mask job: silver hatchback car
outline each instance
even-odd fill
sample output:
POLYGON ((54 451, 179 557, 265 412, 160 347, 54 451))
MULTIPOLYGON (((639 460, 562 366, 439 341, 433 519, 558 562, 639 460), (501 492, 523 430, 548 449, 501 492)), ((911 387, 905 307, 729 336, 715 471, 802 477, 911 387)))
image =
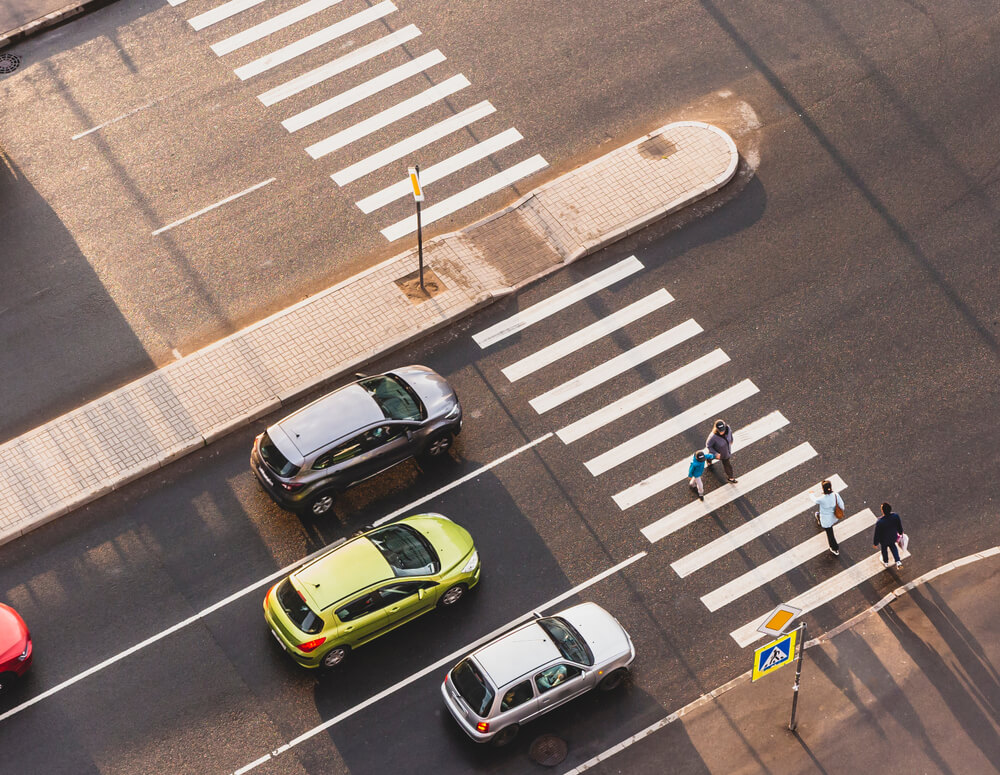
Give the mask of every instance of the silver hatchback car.
POLYGON ((453 389, 443 377, 427 367, 412 365, 381 375, 364 378, 328 394, 274 424, 255 438, 250 457, 251 469, 267 493, 282 507, 321 515, 331 510, 337 493, 414 456, 438 457, 445 454, 462 427, 462 408, 453 389))
POLYGON ((446 706, 460 726, 474 741, 502 746, 513 740, 522 724, 553 709, 593 688, 612 690, 622 682, 636 653, 628 634, 612 615, 595 603, 583 603, 551 616, 538 618, 503 635, 478 649, 464 659, 447 674, 441 690, 446 706))

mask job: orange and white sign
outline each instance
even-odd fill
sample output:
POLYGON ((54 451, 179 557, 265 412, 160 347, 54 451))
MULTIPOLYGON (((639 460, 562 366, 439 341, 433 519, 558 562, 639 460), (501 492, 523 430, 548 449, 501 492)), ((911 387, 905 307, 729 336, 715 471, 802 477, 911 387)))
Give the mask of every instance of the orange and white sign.
POLYGON ((410 167, 408 170, 409 177, 413 192, 414 201, 419 202, 424 201, 424 195, 420 184, 418 170, 414 167, 410 167))

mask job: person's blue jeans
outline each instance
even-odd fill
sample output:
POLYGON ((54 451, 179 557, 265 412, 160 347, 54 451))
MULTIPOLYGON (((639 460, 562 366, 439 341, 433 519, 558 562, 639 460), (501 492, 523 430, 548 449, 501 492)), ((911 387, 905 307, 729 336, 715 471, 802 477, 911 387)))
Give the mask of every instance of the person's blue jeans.
POLYGON ((888 545, 882 544, 881 547, 881 554, 883 563, 888 563, 888 554, 887 550, 891 549, 895 562, 899 563, 900 559, 897 544, 894 542, 888 545))

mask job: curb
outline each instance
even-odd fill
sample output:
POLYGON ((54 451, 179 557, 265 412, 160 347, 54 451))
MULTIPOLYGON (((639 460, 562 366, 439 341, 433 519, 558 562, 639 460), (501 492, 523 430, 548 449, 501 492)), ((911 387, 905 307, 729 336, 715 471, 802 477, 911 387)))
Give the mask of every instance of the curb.
POLYGON ((26 23, 17 28, 0 34, 0 50, 60 25, 88 12, 111 4, 115 0, 81 0, 26 23))

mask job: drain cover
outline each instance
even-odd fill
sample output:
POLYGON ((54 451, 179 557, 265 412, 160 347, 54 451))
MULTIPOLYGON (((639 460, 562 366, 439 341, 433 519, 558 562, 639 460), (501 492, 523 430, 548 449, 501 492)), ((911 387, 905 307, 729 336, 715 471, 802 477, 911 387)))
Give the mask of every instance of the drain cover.
POLYGON ((10 73, 17 69, 21 61, 19 56, 11 53, 0 54, 0 73, 5 74, 10 73))
POLYGON ((559 764, 565 759, 568 749, 565 741, 553 735, 544 735, 535 739, 532 743, 529 750, 529 757, 538 764, 551 767, 559 764))

